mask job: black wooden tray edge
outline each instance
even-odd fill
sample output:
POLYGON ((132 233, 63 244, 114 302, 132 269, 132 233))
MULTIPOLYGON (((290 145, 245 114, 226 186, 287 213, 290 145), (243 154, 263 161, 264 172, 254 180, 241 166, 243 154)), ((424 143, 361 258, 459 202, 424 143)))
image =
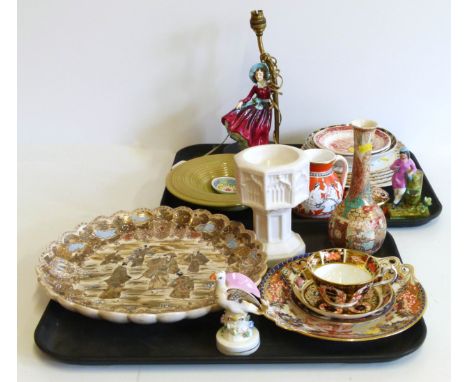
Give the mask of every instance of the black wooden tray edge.
MULTIPOLYGON (((410 349, 403 351, 387 353, 385 356, 373 355, 363 357, 350 358, 349 355, 325 356, 322 358, 316 357, 312 359, 306 355, 302 356, 297 356, 293 359, 287 356, 263 357, 258 357, 254 359, 248 356, 230 357, 221 355, 217 358, 213 357, 187 357, 154 359, 154 357, 149 357, 145 358, 140 356, 136 358, 111 357, 107 356, 101 358, 94 356, 89 358, 83 357, 79 358, 71 356, 65 356, 50 349, 42 344, 39 333, 43 326, 42 324, 53 304, 60 305, 53 300, 50 300, 34 332, 34 341, 36 346, 47 356, 53 359, 67 364, 88 366, 97 365, 197 365, 204 364, 208 365, 257 364, 320 364, 324 363, 329 364, 336 363, 347 364, 393 362, 405 357, 415 352, 421 347, 425 340, 427 333, 427 328, 423 317, 409 330, 420 325, 422 333, 418 338, 410 349)), ((394 336, 376 340, 366 342, 368 343, 391 339, 397 336, 405 335, 405 331, 394 336)), ((259 319, 266 320, 266 318, 254 317, 255 322, 259 319)), ((340 342, 328 341, 333 343, 340 344, 340 342)), ((65 308, 58 306, 61 310, 65 308)), ((213 348, 215 343, 213 338, 213 348)), ((296 335, 301 336, 300 334, 294 333, 296 335)))

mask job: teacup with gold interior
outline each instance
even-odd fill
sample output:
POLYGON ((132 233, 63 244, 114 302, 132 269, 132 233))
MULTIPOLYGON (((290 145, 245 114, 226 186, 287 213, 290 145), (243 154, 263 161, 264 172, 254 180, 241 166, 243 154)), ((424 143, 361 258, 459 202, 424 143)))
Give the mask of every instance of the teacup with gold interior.
POLYGON ((381 264, 378 258, 356 250, 337 248, 318 251, 313 253, 307 258, 306 265, 302 272, 305 277, 311 277, 316 284, 321 296, 326 303, 332 306, 342 308, 348 308, 353 306, 358 303, 369 290, 374 287, 392 283, 397 279, 398 273, 395 267, 390 263, 381 264))

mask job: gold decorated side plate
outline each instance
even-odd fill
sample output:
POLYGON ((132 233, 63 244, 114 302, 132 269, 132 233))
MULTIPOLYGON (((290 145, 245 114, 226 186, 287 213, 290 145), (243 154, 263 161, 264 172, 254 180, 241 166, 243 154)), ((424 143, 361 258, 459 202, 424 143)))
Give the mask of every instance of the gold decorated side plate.
POLYGON ((129 212, 121 211, 109 217, 99 217, 88 223, 79 225, 75 230, 66 233, 58 240, 51 243, 47 251, 41 255, 37 269, 38 280, 52 298, 68 309, 93 318, 100 318, 122 323, 131 321, 137 323, 172 322, 187 318, 198 318, 217 308, 214 282, 210 280, 211 273, 222 271, 243 273, 258 284, 267 269, 267 259, 260 242, 256 240, 255 233, 244 228, 242 223, 231 221, 225 216, 200 209, 194 210, 184 207, 173 208, 162 206, 153 210, 141 209, 129 212))
POLYGON ((202 206, 231 210, 240 210, 248 208, 242 205, 239 193, 219 193, 214 190, 212 184, 213 179, 221 177, 235 177, 235 166, 233 158, 234 154, 217 154, 204 156, 192 159, 175 166, 166 177, 166 186, 170 193, 182 200, 194 204, 202 206))
POLYGON ((263 279, 260 288, 262 298, 267 302, 269 306, 264 316, 274 322, 281 328, 299 333, 306 336, 328 340, 350 342, 368 341, 391 336, 402 332, 410 328, 422 318, 427 304, 426 294, 422 286, 414 276, 414 269, 409 265, 402 263, 398 270, 398 279, 392 285, 394 295, 394 301, 392 306, 382 314, 376 317, 362 318, 357 321, 348 321, 323 317, 317 314, 312 314, 297 302, 289 284, 282 274, 283 268, 288 267, 310 255, 305 254, 281 263, 270 269, 263 279))

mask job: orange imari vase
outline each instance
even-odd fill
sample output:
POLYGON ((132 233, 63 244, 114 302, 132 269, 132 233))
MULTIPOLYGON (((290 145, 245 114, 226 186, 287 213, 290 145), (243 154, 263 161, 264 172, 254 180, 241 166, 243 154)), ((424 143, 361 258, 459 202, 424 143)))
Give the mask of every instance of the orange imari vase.
POLYGON ((383 211, 374 201, 371 194, 370 175, 370 162, 372 150, 372 143, 377 123, 370 120, 360 120, 351 122, 354 133, 354 152, 352 174, 350 188, 345 198, 336 208, 330 217, 328 229, 331 242, 336 247, 355 249, 371 254, 379 250, 382 245, 386 235, 386 219, 383 211))

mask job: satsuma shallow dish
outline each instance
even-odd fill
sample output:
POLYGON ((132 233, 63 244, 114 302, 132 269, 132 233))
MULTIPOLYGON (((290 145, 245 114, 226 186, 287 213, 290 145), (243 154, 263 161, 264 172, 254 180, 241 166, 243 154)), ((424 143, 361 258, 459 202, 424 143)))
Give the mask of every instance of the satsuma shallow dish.
POLYGON ((131 322, 147 324, 157 322, 172 322, 187 318, 198 318, 217 308, 214 282, 208 278, 214 271, 241 272, 258 284, 267 269, 267 258, 253 231, 246 230, 242 223, 231 221, 224 215, 211 213, 205 210, 193 210, 186 207, 173 208, 162 206, 155 209, 139 209, 129 212, 121 211, 107 217, 100 216, 89 223, 80 224, 75 230, 64 233, 60 239, 51 243, 47 251, 41 255, 37 269, 38 279, 52 298, 68 309, 93 318, 100 318, 120 323, 131 322))

